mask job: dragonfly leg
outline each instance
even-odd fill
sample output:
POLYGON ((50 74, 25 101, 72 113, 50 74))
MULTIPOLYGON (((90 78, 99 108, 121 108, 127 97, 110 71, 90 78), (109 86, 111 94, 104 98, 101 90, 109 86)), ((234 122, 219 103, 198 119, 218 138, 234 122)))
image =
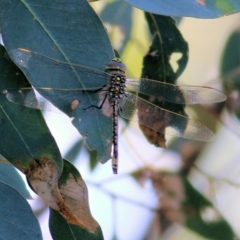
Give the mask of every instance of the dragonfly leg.
POLYGON ((90 93, 88 92, 95 93, 96 93, 100 91, 105 87, 107 86, 105 85, 103 85, 103 86, 97 89, 93 90, 82 90, 83 94, 85 92, 90 93))
POLYGON ((86 110, 93 107, 99 109, 101 109, 106 100, 107 96, 107 94, 106 94, 100 106, 92 105, 89 106, 83 109, 84 110, 86 110))

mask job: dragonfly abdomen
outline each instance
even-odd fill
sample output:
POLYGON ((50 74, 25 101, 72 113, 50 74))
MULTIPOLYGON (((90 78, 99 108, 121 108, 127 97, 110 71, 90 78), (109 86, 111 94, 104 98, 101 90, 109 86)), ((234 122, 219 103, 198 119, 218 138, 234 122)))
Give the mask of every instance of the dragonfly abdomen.
POLYGON ((113 143, 112 158, 112 165, 113 173, 116 174, 117 174, 118 168, 118 109, 119 101, 117 100, 112 102, 112 107, 113 111, 112 118, 112 139, 113 143))
POLYGON ((124 96, 125 92, 125 85, 126 79, 125 75, 114 71, 109 80, 109 101, 111 105, 112 109, 112 128, 113 132, 112 135, 113 141, 112 139, 113 144, 112 161, 112 165, 113 173, 117 175, 118 165, 118 114, 119 104, 122 97, 124 96))
POLYGON ((118 167, 118 113, 119 105, 121 98, 123 98, 125 94, 126 83, 126 79, 125 72, 126 68, 124 64, 122 63, 120 59, 116 58, 114 58, 106 67, 106 72, 108 72, 109 73, 108 78, 108 89, 109 101, 111 105, 112 109, 112 142, 113 146, 112 153, 112 165, 113 173, 117 175, 118 167))

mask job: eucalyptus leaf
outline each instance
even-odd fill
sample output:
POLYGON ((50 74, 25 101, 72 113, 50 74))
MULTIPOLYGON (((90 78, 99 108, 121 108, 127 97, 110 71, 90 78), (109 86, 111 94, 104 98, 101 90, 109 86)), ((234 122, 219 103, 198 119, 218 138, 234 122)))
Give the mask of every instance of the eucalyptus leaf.
POLYGON ((117 49, 120 54, 121 55, 130 39, 133 25, 132 15, 133 11, 133 9, 130 5, 125 2, 121 0, 117 0, 117 1, 110 2, 108 3, 100 14, 100 16, 103 22, 107 24, 111 24, 111 29, 109 32, 110 37, 111 35, 111 39, 116 40, 114 45, 117 49), (117 14, 112 14, 114 12, 117 14))
POLYGON ((188 180, 183 178, 182 181, 186 198, 183 202, 182 205, 183 214, 185 215, 186 221, 185 223, 187 227, 194 231, 199 233, 201 235, 210 239, 218 240, 235 239, 236 236, 233 230, 227 221, 223 217, 220 213, 213 205, 210 201, 209 201, 194 188, 188 180))
POLYGON ((50 229, 53 239, 59 239, 57 240, 66 239, 94 239, 99 240, 103 239, 101 228, 96 221, 92 216, 88 204, 88 194, 87 187, 77 169, 69 162, 65 160, 64 165, 63 172, 59 180, 58 186, 60 194, 61 194, 64 200, 63 204, 67 206, 70 211, 67 220, 65 216, 65 218, 56 211, 54 209, 50 209, 50 216, 49 223, 50 229), (74 217, 78 220, 74 224, 73 221, 68 221, 74 217))
MULTIPOLYGON (((177 79, 181 74, 185 68, 187 64, 188 60, 188 45, 182 36, 180 32, 176 26, 175 21, 171 17, 163 16, 145 12, 145 16, 152 36, 152 43, 149 48, 148 53, 144 56, 143 60, 143 64, 142 73, 141 77, 145 78, 154 79, 158 81, 175 84, 177 79), (171 56, 175 53, 179 53, 181 56, 176 63, 178 67, 175 71, 170 62, 171 56)), ((160 134, 140 124, 140 127, 146 137, 149 141, 157 146, 165 147, 165 138, 164 134, 160 134)), ((180 114, 185 116, 184 109, 184 105, 180 104, 176 104, 169 102, 164 101, 164 102, 155 99, 154 104, 155 104, 166 109, 180 114)), ((187 122, 187 118, 186 120, 181 122, 182 126, 186 126, 187 122)), ((160 119, 154 120, 153 116, 148 116, 153 121, 158 121, 160 119)), ((172 122, 171 118, 169 121, 172 122)))
POLYGON ((0 201, 0 214, 1 218, 0 219, 1 239, 8 240, 16 239, 21 240, 41 240, 42 236, 39 224, 35 216, 26 200, 22 196, 20 193, 8 185, 4 183, 0 182, 0 192, 1 196, 0 201))
POLYGON ((3 92, 7 89, 29 86, 29 84, 23 74, 19 70, 8 58, 5 50, 3 46, 0 46, 0 90, 1 91, 0 98, 0 135, 3 136, 0 141, 0 152, 7 160, 13 164, 24 173, 28 174, 31 168, 31 163, 36 159, 48 159, 52 161, 60 172, 62 168, 62 159, 59 151, 54 139, 51 134, 40 111, 38 110, 27 108, 19 105, 13 104, 7 100, 6 96, 3 92))
POLYGON ((211 1, 199 0, 195 1, 189 0, 180 0, 176 1, 168 0, 147 0, 149 1, 141 0, 125 0, 130 4, 145 11, 157 14, 169 16, 187 17, 204 18, 216 18, 236 13, 240 11, 240 2, 237 0, 219 0, 211 1))
POLYGON ((15 167, 9 163, 0 163, 0 182, 6 183, 7 184, 15 189, 24 197, 28 199, 31 199, 31 196, 29 192, 26 187, 26 185, 19 173, 17 171, 15 167))
POLYGON ((240 110, 238 102, 238 99, 233 98, 231 95, 232 93, 237 91, 238 93, 240 90, 240 75, 239 71, 240 67, 240 48, 239 44, 240 38, 240 32, 239 30, 235 30, 228 38, 225 44, 224 50, 223 50, 221 58, 220 71, 221 76, 222 84, 227 95, 229 95, 227 107, 228 107, 230 112, 234 112, 239 119, 240 117, 240 110))
MULTIPOLYGON (((106 65, 113 57, 113 51, 108 37, 106 31, 98 17, 90 6, 88 2, 84 0, 75 0, 63 2, 43 0, 37 3, 33 0, 21 1, 15 0, 13 1, 0 1, 2 34, 4 43, 12 58, 21 69, 34 87, 40 87, 73 89, 86 86, 94 88, 101 87, 105 84, 106 79, 91 78, 87 73, 79 71, 77 72, 73 66, 75 64, 80 64, 104 71, 106 65), (23 54, 16 49, 21 48, 28 49, 55 61, 44 62, 36 60, 23 54), (61 67, 60 62, 64 62, 70 65, 70 68, 61 67)), ((94 101, 88 94, 61 96, 59 93, 49 94, 46 91, 41 94, 50 101, 58 108, 72 118, 72 123, 85 138, 89 148, 98 152, 98 160, 104 163, 110 159, 111 145, 111 118, 96 113, 86 117, 82 112, 78 112, 73 117, 69 112, 71 102, 78 97, 84 103, 90 103, 94 101)))
POLYGON ((74 145, 69 148, 67 152, 64 156, 64 157, 72 162, 76 161, 77 160, 77 156, 80 154, 84 147, 84 140, 82 139, 78 140, 74 143, 74 145))
POLYGON ((81 240, 85 239, 94 240, 102 240, 104 239, 102 233, 100 229, 95 233, 91 233, 80 227, 76 225, 70 224, 56 211, 54 209, 50 209, 50 213, 49 226, 51 234, 53 239, 60 240, 64 240, 68 239, 69 240, 81 240))

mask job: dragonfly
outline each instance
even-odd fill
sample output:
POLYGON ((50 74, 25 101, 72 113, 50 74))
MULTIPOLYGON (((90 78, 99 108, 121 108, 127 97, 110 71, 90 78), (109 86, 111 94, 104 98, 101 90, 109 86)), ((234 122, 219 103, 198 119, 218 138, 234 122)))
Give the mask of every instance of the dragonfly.
MULTIPOLYGON (((68 96, 87 93, 92 96, 96 96, 99 101, 96 103, 89 102, 88 106, 82 107, 83 112, 87 114, 92 110, 99 111, 99 114, 106 114, 103 112, 107 109, 112 120, 112 149, 111 156, 113 173, 117 175, 118 169, 118 114, 126 119, 133 120, 157 132, 180 137, 201 141, 213 141, 215 138, 215 134, 204 125, 198 122, 181 115, 160 107, 140 97, 139 94, 147 96, 152 96, 162 101, 166 101, 178 104, 210 104, 225 101, 227 97, 220 91, 211 87, 185 85, 181 86, 144 78, 136 79, 126 77, 126 67, 119 57, 115 57, 106 65, 105 69, 99 69, 85 65, 63 62, 58 60, 27 49, 20 48, 14 50, 13 54, 18 57, 13 58, 18 65, 28 68, 30 67, 29 61, 36 61, 40 64, 48 64, 49 67, 54 67, 57 69, 64 69, 86 74, 89 79, 97 80, 101 80, 105 83, 99 87, 95 88, 83 86, 79 88, 72 89, 68 88, 53 88, 50 86, 27 87, 18 89, 5 89, 3 92, 9 101, 29 107, 45 110, 48 107, 41 107, 35 97, 35 92, 49 92, 53 91, 62 96, 68 96), (154 122, 153 124, 151 118, 154 115, 154 122)), ((71 104, 72 111, 81 106, 76 99, 71 104)))

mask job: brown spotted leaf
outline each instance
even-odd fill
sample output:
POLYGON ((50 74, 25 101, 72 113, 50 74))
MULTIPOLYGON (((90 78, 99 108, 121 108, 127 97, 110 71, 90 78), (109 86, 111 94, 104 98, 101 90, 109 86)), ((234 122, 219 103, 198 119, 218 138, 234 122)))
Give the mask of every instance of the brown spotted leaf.
MULTIPOLYGON (((100 227, 96 221, 92 216, 90 210, 88 200, 88 192, 87 187, 81 176, 75 167, 69 162, 65 160, 62 174, 60 178, 58 176, 58 172, 52 163, 52 162, 47 159, 42 159, 39 161, 35 161, 31 166, 31 168, 28 174, 28 180, 32 187, 38 195, 42 197, 47 204, 53 209, 60 213, 65 220, 68 224, 76 225, 82 229, 90 233, 95 233, 100 231, 100 227)), ((54 219, 51 221, 55 221, 54 219)))
POLYGON ((71 212, 76 218, 78 222, 82 224, 85 228, 89 229, 91 232, 95 232, 99 227, 99 226, 95 219, 92 217, 88 201, 88 190, 86 185, 78 171, 71 163, 65 160, 64 165, 63 173, 59 180, 59 191, 64 200, 65 204, 67 205, 71 212))
MULTIPOLYGON (((156 15, 149 13, 145 13, 145 17, 149 26, 150 31, 152 36, 152 43, 147 54, 145 56, 143 60, 143 66, 142 73, 141 77, 163 82, 168 83, 174 84, 176 80, 181 74, 185 68, 188 60, 188 46, 181 34, 177 28, 173 19, 169 17, 156 15), (175 71, 170 63, 171 55, 175 53, 180 53, 182 56, 176 63, 178 67, 175 71)), ((164 133, 165 128, 172 124, 170 119, 169 122, 168 112, 165 112, 162 118, 162 124, 163 128, 160 133, 157 133, 144 126, 140 125, 140 127, 145 135, 149 142, 157 146, 164 147, 166 141, 164 133)), ((157 100, 162 96, 151 96, 146 99, 146 96, 140 94, 140 96, 149 101, 160 107, 179 114, 184 115, 184 105, 182 105, 166 102, 161 101, 157 100)), ((138 109, 139 114, 143 113, 141 117, 139 116, 140 122, 142 117, 147 117, 151 118, 153 124, 155 124, 154 120, 154 116, 146 116, 144 109, 138 109)), ((156 118, 155 121, 159 122, 159 118, 156 118)))

